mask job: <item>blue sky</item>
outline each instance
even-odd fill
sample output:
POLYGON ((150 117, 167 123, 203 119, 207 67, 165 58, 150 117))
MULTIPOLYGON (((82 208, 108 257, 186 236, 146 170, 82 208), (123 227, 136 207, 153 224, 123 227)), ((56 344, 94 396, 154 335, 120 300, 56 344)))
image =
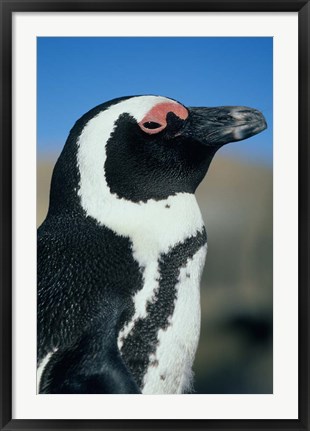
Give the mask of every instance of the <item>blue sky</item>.
POLYGON ((272 65, 273 47, 272 38, 254 38, 172 37, 155 37, 119 38, 103 37, 98 38, 58 37, 39 37, 38 42, 37 70, 38 74, 38 151, 39 155, 54 153, 59 154, 70 130, 76 120, 91 108, 103 102, 120 96, 144 94, 157 94, 173 98, 188 106, 244 105, 260 109, 267 119, 268 129, 263 133, 244 141, 228 145, 219 151, 224 154, 257 162, 272 164, 272 65))

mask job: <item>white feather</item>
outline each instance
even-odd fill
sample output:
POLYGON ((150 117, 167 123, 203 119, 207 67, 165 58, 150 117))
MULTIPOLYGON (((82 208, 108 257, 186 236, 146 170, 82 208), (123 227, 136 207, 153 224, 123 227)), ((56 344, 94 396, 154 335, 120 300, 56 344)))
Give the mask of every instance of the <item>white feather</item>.
POLYGON ((150 357, 150 364, 156 363, 157 366, 150 365, 144 379, 143 394, 166 394, 181 393, 190 390, 192 378, 192 366, 198 344, 200 331, 200 279, 204 264, 207 247, 203 246, 194 256, 193 259, 189 259, 185 268, 181 268, 177 288, 177 297, 173 315, 169 322, 170 324, 166 330, 162 329, 159 331, 158 338, 159 343, 155 354, 150 357))
POLYGON ((37 369, 37 393, 39 393, 39 390, 41 378, 45 368, 54 352, 49 352, 41 361, 37 369))

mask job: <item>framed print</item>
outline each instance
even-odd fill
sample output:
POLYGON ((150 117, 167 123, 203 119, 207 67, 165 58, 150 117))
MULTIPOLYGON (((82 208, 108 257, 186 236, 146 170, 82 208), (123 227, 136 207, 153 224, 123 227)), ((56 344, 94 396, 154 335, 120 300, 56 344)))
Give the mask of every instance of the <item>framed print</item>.
POLYGON ((2 54, 1 227, 1 429, 309 429, 308 280, 309 1, 293 1, 111 2, 90 2, 1 1, 2 54))

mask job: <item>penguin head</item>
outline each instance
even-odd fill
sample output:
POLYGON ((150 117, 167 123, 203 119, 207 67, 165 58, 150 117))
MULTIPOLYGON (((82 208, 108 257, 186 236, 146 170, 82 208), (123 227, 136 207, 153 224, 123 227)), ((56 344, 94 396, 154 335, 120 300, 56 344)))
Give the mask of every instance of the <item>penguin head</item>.
MULTIPOLYGON (((67 187, 67 191, 74 189, 83 203, 83 198, 89 207, 104 198, 122 199, 136 203, 146 202, 150 200, 161 200, 178 193, 194 193, 197 187, 204 177, 214 155, 219 148, 227 143, 248 138, 266 129, 265 119, 259 111, 248 107, 228 106, 212 108, 200 107, 186 107, 175 100, 159 96, 135 96, 112 100, 93 109, 79 119, 71 131, 63 151, 55 167, 52 188, 58 189, 57 200, 67 187), (64 183, 74 159, 76 167, 70 186, 64 183)), ((53 192, 51 189, 51 203, 53 192)))

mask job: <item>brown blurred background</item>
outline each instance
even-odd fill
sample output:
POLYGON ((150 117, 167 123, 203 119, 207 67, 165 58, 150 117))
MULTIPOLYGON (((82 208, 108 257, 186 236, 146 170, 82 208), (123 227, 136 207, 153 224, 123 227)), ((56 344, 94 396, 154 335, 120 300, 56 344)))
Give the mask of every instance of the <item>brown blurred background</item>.
MULTIPOLYGON (((207 229, 208 237, 208 251, 205 268, 202 279, 201 292, 202 318, 201 336, 194 366, 195 377, 194 388, 196 393, 272 393, 272 265, 272 169, 266 165, 247 162, 217 155, 212 163, 206 178, 197 191, 197 197, 207 229)), ((51 175, 57 156, 38 158, 37 171, 37 224, 40 225, 46 216, 51 175)))

